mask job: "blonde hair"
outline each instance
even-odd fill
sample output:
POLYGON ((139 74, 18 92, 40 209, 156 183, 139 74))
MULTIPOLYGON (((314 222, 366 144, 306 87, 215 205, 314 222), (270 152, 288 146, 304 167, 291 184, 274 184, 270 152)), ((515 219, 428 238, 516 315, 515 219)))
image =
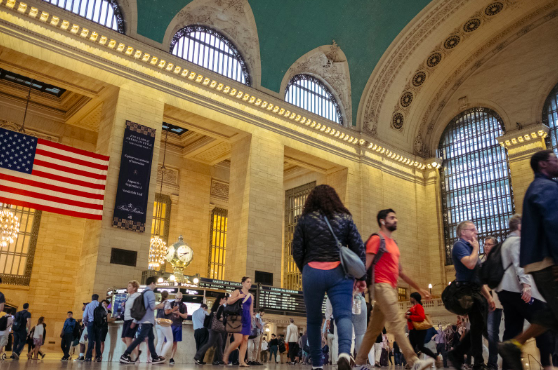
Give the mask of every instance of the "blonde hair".
POLYGON ((127 283, 131 285, 132 285, 135 289, 137 292, 140 286, 139 282, 136 280, 132 280, 127 283))
POLYGON ((471 221, 467 220, 468 221, 464 221, 458 224, 456 231, 457 237, 460 238, 461 238, 461 234, 464 229, 470 224, 474 225, 475 224, 471 221))

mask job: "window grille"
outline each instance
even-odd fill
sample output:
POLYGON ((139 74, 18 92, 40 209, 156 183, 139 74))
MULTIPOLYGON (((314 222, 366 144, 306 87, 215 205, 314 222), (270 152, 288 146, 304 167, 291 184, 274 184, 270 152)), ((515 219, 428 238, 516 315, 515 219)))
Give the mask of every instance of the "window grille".
POLYGON ((116 0, 42 0, 71 12, 106 27, 124 34, 124 23, 122 13, 116 0))
POLYGON ((27 88, 31 87, 31 89, 49 94, 60 98, 61 96, 66 90, 61 88, 38 81, 31 78, 14 73, 0 68, 0 80, 4 80, 23 86, 27 88))
POLYGON ((307 198, 309 194, 316 186, 316 182, 312 182, 286 191, 285 198, 285 242, 284 255, 283 278, 283 286, 285 289, 302 290, 302 276, 296 265, 292 256, 292 243, 295 227, 301 215, 307 198))
POLYGON ((220 208, 213 208, 211 216, 211 228, 210 233, 211 237, 210 244, 210 251, 209 268, 208 272, 209 278, 223 280, 225 271, 226 245, 228 214, 228 210, 220 208))
POLYGON ((552 148, 558 156, 558 83, 551 92, 548 97, 545 103, 543 110, 543 123, 549 127, 549 133, 546 139, 547 148, 552 148))
POLYGON ((170 196, 162 194, 157 193, 154 204, 153 213, 153 220, 151 230, 151 237, 158 236, 168 245, 168 237, 169 235, 170 221, 171 201, 170 196))
POLYGON ((406 301, 407 299, 407 288, 399 287, 397 288, 398 294, 398 300, 401 301, 406 301))
POLYGON ((514 213, 514 206, 507 152, 505 148, 499 145, 497 138, 503 134, 503 124, 501 118, 492 110, 485 108, 472 108, 456 116, 446 128, 440 142, 438 155, 444 160, 440 173, 444 226, 446 265, 453 265, 451 253, 453 245, 458 239, 456 233, 457 224, 468 219, 475 224, 479 232, 478 239, 482 240, 489 235, 497 236, 501 241, 508 231, 508 220, 514 213))
POLYGON ((247 66, 242 56, 235 46, 223 35, 209 27, 197 25, 192 25, 179 30, 175 35, 172 40, 170 49, 172 54, 217 73, 242 83, 251 87, 251 81, 247 66))
POLYGON ((18 206, 12 206, 0 203, 0 210, 7 207, 13 211, 20 221, 20 230, 15 241, 6 248, 0 249, 0 274, 3 284, 22 285, 27 286, 29 285, 33 263, 34 255, 36 248, 41 216, 41 211, 18 206))
POLYGON ((335 98, 326 85, 318 79, 312 76, 304 74, 299 74, 292 78, 286 88, 285 99, 287 102, 316 114, 342 125, 343 119, 340 107, 335 98))

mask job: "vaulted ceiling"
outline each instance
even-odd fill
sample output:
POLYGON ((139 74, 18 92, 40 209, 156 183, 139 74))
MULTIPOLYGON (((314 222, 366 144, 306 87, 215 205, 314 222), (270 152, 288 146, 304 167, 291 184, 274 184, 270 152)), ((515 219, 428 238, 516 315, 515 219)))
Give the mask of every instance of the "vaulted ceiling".
MULTIPOLYGON (((375 66, 387 48, 408 23, 428 4, 431 0, 353 0, 349 1, 329 0, 282 0, 278 1, 260 0, 248 0, 256 22, 260 47, 261 67, 261 85, 279 94, 282 79, 289 67, 304 54, 320 46, 331 44, 334 39, 346 56, 350 71, 353 117, 355 117, 364 88, 375 66)), ((137 0, 137 33, 158 43, 162 43, 169 23, 191 0, 137 0)), ((223 1, 223 6, 234 6, 235 1, 223 1)))

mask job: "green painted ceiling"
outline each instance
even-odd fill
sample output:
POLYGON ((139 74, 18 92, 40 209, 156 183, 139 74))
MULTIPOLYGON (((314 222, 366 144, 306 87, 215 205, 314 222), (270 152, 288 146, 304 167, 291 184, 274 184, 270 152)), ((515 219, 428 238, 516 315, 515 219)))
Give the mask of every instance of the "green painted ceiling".
MULTIPOLYGON (((259 35, 262 76, 261 85, 273 91, 279 92, 281 81, 288 68, 301 56, 319 46, 331 44, 334 39, 347 57, 351 76, 353 115, 353 125, 355 124, 358 105, 365 86, 375 66, 392 41, 400 32, 431 0, 249 0, 255 19, 259 35)), ((161 43, 168 25, 174 16, 192 0, 137 0, 138 16, 137 33, 161 43)))

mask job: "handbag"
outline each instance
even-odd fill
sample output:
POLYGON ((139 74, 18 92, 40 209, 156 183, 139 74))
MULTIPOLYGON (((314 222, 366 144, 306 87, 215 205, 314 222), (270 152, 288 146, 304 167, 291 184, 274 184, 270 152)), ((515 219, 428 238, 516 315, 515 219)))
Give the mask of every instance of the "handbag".
POLYGON ((474 303, 473 294, 473 290, 469 285, 465 284, 461 284, 453 280, 443 291, 441 297, 445 307, 448 311, 457 315, 467 315, 474 303))
POLYGON ((339 255, 340 261, 345 273, 359 279, 365 276, 367 272, 364 264, 359 256, 354 252, 347 247, 342 245, 339 241, 332 229, 330 224, 326 216, 323 217, 334 238, 339 249, 339 255))
POLYGON ((225 324, 224 322, 225 329, 227 333, 240 333, 242 330, 242 316, 240 315, 234 315, 230 314, 225 317, 225 324))
POLYGON ((245 300, 239 299, 237 301, 232 304, 227 304, 224 308, 224 312, 225 316, 231 315, 235 315, 242 316, 243 308, 243 301, 245 300))
POLYGON ((211 324, 211 330, 212 330, 218 333, 222 333, 226 331, 224 323, 220 320, 218 320, 216 315, 214 313, 213 316, 211 324))
POLYGON ((415 330, 427 330, 433 327, 433 325, 429 314, 426 314, 425 316, 425 320, 424 320, 421 322, 412 321, 413 326, 415 330))
POLYGON ((172 324, 172 320, 163 318, 158 318, 154 321, 156 321, 156 323, 162 327, 170 327, 172 324))

